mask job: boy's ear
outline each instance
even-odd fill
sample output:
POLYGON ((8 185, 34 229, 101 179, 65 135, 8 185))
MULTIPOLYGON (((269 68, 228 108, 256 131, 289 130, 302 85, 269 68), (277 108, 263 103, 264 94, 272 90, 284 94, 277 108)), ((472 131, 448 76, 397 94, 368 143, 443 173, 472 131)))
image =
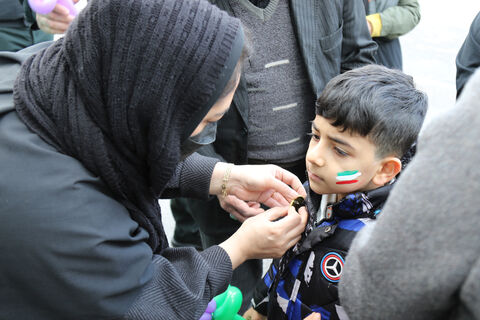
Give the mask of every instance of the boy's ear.
POLYGON ((373 177, 372 182, 379 186, 383 186, 392 180, 401 170, 402 165, 400 160, 396 157, 391 156, 385 158, 381 161, 380 166, 378 170, 376 175, 373 177))

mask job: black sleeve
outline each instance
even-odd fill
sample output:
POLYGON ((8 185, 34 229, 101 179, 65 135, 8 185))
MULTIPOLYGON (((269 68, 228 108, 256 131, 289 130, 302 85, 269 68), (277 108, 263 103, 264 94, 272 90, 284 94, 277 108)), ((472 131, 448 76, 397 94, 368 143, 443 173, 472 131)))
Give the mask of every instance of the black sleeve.
POLYGON ((220 161, 214 158, 203 156, 197 153, 194 153, 183 161, 178 164, 173 177, 170 180, 167 185, 166 190, 162 193, 161 198, 188 197, 202 199, 208 199, 211 178, 215 164, 220 161))
POLYGON ((456 77, 457 99, 462 91, 465 84, 477 67, 478 68, 480 65, 480 12, 475 18, 472 23, 468 34, 462 46, 457 55, 456 60, 456 66, 457 70, 456 77))
POLYGON ((133 220, 125 207, 113 198, 102 180, 88 171, 75 159, 58 152, 25 126, 12 110, 0 116, 0 190, 1 198, 10 201, 0 201, 0 284, 0 319, 16 318, 21 319, 159 319, 199 319, 211 299, 225 290, 230 280, 232 268, 228 255, 222 248, 215 246, 201 252, 188 248, 167 248, 155 255, 147 244, 148 233, 133 220))
POLYGON ((343 21, 343 34, 342 47, 341 72, 343 72, 369 64, 375 63, 374 54, 377 49, 377 45, 371 38, 368 28, 365 16, 366 16, 364 5, 361 1, 354 1, 344 0, 343 21))

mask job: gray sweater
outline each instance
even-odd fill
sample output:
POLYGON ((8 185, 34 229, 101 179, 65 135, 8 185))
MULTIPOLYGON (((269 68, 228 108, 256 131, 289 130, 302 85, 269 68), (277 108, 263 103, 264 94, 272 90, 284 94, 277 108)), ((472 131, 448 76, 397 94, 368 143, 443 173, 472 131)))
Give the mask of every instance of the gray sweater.
POLYGON ((479 164, 480 156, 480 74, 478 70, 467 85, 456 106, 427 125, 420 137, 416 156, 402 175, 390 195, 382 214, 373 228, 365 227, 355 240, 346 261, 340 285, 340 299, 351 320, 358 319, 480 319, 480 168, 479 164))

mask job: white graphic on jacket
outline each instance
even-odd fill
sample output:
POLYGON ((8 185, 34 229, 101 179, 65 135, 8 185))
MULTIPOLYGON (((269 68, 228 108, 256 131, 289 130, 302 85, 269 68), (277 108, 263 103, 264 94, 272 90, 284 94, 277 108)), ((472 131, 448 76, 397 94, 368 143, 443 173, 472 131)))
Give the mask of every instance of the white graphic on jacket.
POLYGON ((315 255, 314 251, 312 251, 307 262, 307 264, 304 273, 304 279, 307 286, 309 285, 311 279, 313 274, 313 270, 314 266, 313 267, 315 256, 315 255))

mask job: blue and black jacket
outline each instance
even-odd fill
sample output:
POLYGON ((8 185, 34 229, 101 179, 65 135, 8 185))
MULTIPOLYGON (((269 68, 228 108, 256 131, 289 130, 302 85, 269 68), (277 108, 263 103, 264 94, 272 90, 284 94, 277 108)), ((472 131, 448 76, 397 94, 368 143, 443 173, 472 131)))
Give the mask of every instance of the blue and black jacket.
POLYGON ((323 220, 315 222, 322 196, 315 193, 309 189, 307 183, 307 195, 306 203, 309 214, 309 221, 304 235, 299 243, 279 260, 274 260, 263 280, 257 287, 253 300, 254 309, 264 315, 268 315, 268 319, 303 319, 313 312, 321 313, 322 320, 329 320, 342 319, 338 296, 337 286, 341 276, 346 256, 354 236, 368 223, 374 222, 387 198, 393 185, 388 185, 366 192, 361 192, 350 194, 337 203, 327 204, 323 220))

